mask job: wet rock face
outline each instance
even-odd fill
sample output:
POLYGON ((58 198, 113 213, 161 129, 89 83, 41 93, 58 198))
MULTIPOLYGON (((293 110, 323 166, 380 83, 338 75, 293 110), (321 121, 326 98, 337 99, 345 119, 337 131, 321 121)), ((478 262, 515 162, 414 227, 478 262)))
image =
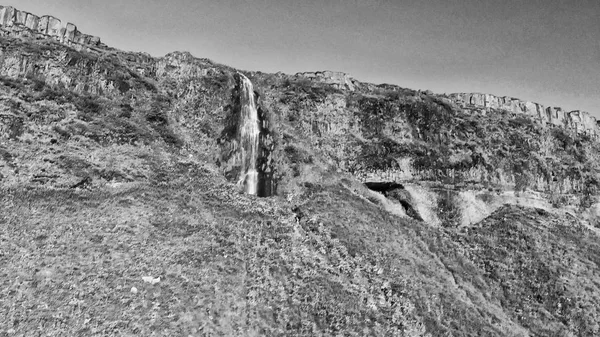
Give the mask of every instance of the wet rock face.
POLYGON ((261 121, 260 127, 261 131, 259 141, 259 154, 257 163, 258 169, 258 177, 259 181, 257 193, 258 196, 265 197, 271 196, 277 194, 277 184, 276 173, 273 155, 275 148, 275 144, 270 126, 267 120, 266 112, 261 107, 258 110, 261 121))
MULTIPOLYGON (((243 109, 243 77, 236 74, 235 79, 236 84, 232 92, 232 100, 233 102, 231 112, 227 119, 225 127, 219 140, 221 151, 220 157, 217 162, 222 168, 224 174, 231 182, 238 182, 240 176, 244 175, 243 145, 240 138, 240 132, 242 125, 242 121, 240 117, 243 109)), ((267 111, 261 107, 258 93, 253 92, 258 118, 258 127, 259 131, 256 163, 257 183, 255 194, 260 197, 267 197, 277 194, 277 183, 275 165, 273 157, 275 146, 269 115, 267 111)))
POLYGON ((99 37, 84 34, 77 30, 76 26, 70 23, 64 23, 60 20, 51 16, 39 16, 10 7, 0 6, 0 26, 6 35, 12 36, 43 35, 52 37, 60 42, 79 50, 83 49, 98 48, 102 49, 107 47, 101 42, 99 37))
POLYGON ((587 112, 576 110, 568 112, 559 107, 546 107, 537 103, 525 101, 510 97, 499 97, 491 94, 469 93, 458 93, 449 95, 449 99, 462 108, 479 108, 488 111, 492 109, 499 109, 520 114, 526 114, 532 116, 538 120, 544 125, 551 125, 563 127, 581 134, 588 134, 594 136, 600 136, 600 128, 595 117, 592 116, 587 112))

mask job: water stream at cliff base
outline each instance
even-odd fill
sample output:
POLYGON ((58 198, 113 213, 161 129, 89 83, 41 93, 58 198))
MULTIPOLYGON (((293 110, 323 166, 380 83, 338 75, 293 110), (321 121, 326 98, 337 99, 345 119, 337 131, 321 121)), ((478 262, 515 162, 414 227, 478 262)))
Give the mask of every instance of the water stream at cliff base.
POLYGON ((256 195, 258 187, 258 177, 257 166, 260 130, 259 125, 259 121, 254 92, 252 83, 248 78, 239 73, 240 83, 240 112, 239 135, 241 158, 241 170, 238 184, 244 186, 246 193, 256 195))

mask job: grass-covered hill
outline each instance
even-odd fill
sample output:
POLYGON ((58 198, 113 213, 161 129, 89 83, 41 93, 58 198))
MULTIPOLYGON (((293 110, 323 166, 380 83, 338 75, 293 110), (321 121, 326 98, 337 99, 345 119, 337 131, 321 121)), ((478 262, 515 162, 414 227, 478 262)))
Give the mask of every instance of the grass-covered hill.
POLYGON ((254 336, 592 336, 600 334, 600 318, 598 310, 600 247, 594 222, 579 216, 597 202, 598 142, 593 138, 556 127, 541 126, 531 118, 502 111, 483 114, 461 110, 443 96, 396 87, 355 82, 352 88, 299 76, 244 71, 258 92, 260 112, 270 140, 265 162, 274 168, 278 193, 265 199, 243 194, 230 178, 230 155, 235 143, 235 69, 181 52, 158 58, 113 50, 75 50, 49 39, 0 37, 0 336, 254 336), (570 213, 508 205, 501 206, 478 223, 463 225, 447 221, 443 227, 406 215, 430 194, 406 196, 399 202, 388 196, 405 194, 404 190, 380 194, 362 185, 371 178, 385 184, 435 186, 450 190, 535 191, 554 203, 556 209, 570 203, 570 213))

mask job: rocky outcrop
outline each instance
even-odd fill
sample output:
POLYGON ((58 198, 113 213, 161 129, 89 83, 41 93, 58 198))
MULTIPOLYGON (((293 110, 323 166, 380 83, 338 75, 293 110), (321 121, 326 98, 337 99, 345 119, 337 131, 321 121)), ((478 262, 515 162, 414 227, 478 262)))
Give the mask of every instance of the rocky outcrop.
POLYGON ((46 15, 40 17, 33 14, 10 7, 0 6, 0 28, 4 35, 13 36, 35 36, 39 35, 51 37, 60 42, 79 50, 84 49, 103 49, 107 46, 102 44, 99 37, 84 34, 79 31, 76 26, 70 23, 65 23, 55 17, 46 15))
POLYGON ((493 109, 506 110, 515 113, 520 113, 532 116, 545 125, 553 125, 563 127, 581 134, 588 134, 595 137, 600 136, 600 128, 596 119, 587 112, 576 110, 568 112, 559 107, 546 107, 540 104, 509 97, 499 97, 491 94, 471 93, 455 93, 449 95, 448 98, 459 106, 467 110, 475 108, 480 109, 487 112, 493 109))
POLYGON ((342 72, 326 71, 320 71, 316 72, 307 72, 297 73, 296 76, 297 77, 307 78, 313 81, 324 83, 332 86, 338 89, 344 89, 352 91, 356 90, 355 89, 355 80, 347 74, 342 72))
POLYGON ((156 63, 156 77, 161 78, 168 77, 173 78, 179 81, 186 79, 190 79, 201 78, 214 73, 215 66, 209 60, 196 58, 188 52, 172 52, 159 59, 156 63))

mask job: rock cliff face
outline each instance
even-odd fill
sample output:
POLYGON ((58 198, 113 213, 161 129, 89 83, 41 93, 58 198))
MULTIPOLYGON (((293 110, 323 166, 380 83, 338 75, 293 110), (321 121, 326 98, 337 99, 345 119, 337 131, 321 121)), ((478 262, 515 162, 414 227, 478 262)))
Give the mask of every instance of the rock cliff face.
MULTIPOLYGON (((440 204, 450 197, 466 204, 472 194, 494 201, 486 204, 505 204, 505 194, 529 190, 550 195, 575 195, 574 201, 594 197, 595 171, 594 160, 597 150, 588 141, 575 135, 600 135, 595 118, 584 112, 562 110, 516 99, 485 94, 453 94, 446 96, 400 88, 396 86, 362 83, 342 72, 320 71, 292 75, 245 72, 260 94, 259 113, 262 120, 260 170, 265 186, 260 195, 291 192, 296 179, 304 179, 318 162, 363 182, 399 183, 416 191, 410 200, 422 200, 415 194, 440 195, 440 204), (494 193, 477 193, 490 188, 494 193)), ((0 7, 0 25, 9 37, 1 39, 0 75, 12 78, 28 78, 81 94, 121 99, 146 107, 160 106, 166 109, 180 137, 219 164, 223 174, 231 180, 236 178, 236 162, 231 160, 238 146, 234 139, 235 124, 230 121, 237 114, 235 69, 177 51, 158 59, 145 54, 114 51, 105 54, 99 49, 80 50, 85 46, 101 46, 98 39, 77 39, 81 35, 74 26, 48 16, 39 17, 8 7, 0 7), (31 42, 14 37, 24 32, 42 37, 31 42), (163 103, 147 102, 149 97, 159 96, 163 103), (72 48, 57 48, 58 44, 47 40, 57 41, 72 48)), ((5 112, 0 126, 7 137, 19 133, 22 118, 5 112)), ((415 209, 424 209, 422 205, 411 205, 415 209)))
POLYGON ((517 110, 506 112, 508 104, 488 96, 472 104, 470 96, 465 107, 445 97, 423 92, 410 91, 391 86, 369 88, 361 83, 356 83, 355 90, 327 91, 330 84, 316 80, 306 83, 301 80, 291 84, 284 98, 275 97, 264 104, 270 110, 280 112, 283 120, 289 120, 302 140, 285 146, 291 146, 290 153, 301 153, 298 148, 313 149, 326 159, 329 165, 340 171, 350 173, 355 179, 367 183, 402 184, 411 196, 412 208, 431 224, 466 224, 479 221, 501 206, 507 204, 534 205, 541 208, 563 208, 571 212, 597 201, 598 147, 590 122, 595 120, 585 113, 583 119, 587 124, 580 123, 576 111, 565 116, 554 114, 548 116, 548 122, 542 123, 537 115, 529 113, 541 105, 512 102, 517 110), (588 132, 570 132, 581 130, 588 132))
POLYGON ((340 89, 346 89, 351 91, 355 91, 355 80, 347 74, 342 72, 326 71, 320 71, 318 72, 307 72, 297 73, 295 77, 305 78, 309 79, 313 81, 331 85, 335 88, 340 89))
POLYGON ((52 37, 58 41, 79 50, 82 49, 101 49, 106 48, 106 45, 102 44, 99 37, 84 34, 79 31, 76 26, 71 23, 65 23, 55 17, 46 15, 40 17, 30 13, 18 10, 12 7, 0 6, 0 25, 4 34, 10 36, 35 36, 39 35, 52 37))
POLYGON ((499 97, 491 94, 471 93, 455 93, 448 96, 449 99, 467 111, 474 109, 480 109, 489 113, 492 109, 505 110, 519 114, 526 114, 531 116, 543 124, 548 124, 563 127, 578 133, 587 134, 596 137, 600 135, 600 128, 596 119, 587 112, 576 110, 568 112, 559 107, 546 107, 538 103, 531 102, 509 97, 499 97))
POLYGON ((154 60, 145 58, 139 53, 126 54, 90 53, 69 48, 60 49, 56 48, 56 42, 41 41, 36 45, 32 45, 17 38, 9 37, 0 39, 0 75, 12 78, 26 78, 41 81, 48 85, 60 86, 81 94, 120 96, 137 86, 151 86, 147 79, 140 74, 154 74, 154 60), (125 56, 131 56, 133 62, 125 56))

